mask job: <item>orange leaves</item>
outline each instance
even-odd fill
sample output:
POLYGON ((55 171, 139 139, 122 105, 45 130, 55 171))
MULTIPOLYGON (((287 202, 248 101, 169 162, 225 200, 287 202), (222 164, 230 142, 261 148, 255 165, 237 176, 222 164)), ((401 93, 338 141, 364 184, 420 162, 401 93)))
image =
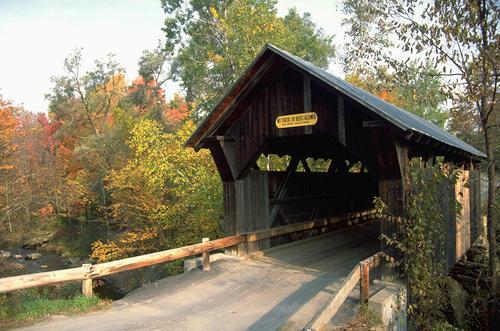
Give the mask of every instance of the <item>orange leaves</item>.
POLYGON ((38 212, 38 216, 43 217, 47 217, 53 215, 54 211, 53 206, 49 204, 44 207, 40 208, 39 208, 38 212))
POLYGON ((163 99, 165 98, 165 91, 161 88, 157 86, 157 82, 154 80, 152 80, 146 83, 143 77, 139 76, 133 81, 131 86, 129 88, 129 93, 137 92, 142 89, 144 90, 146 95, 150 97, 154 95, 155 93, 158 98, 163 99))
POLYGON ((385 89, 377 93, 377 96, 385 101, 386 101, 392 104, 400 106, 400 99, 397 94, 391 91, 389 91, 385 89))
POLYGON ((180 94, 176 93, 173 98, 169 103, 163 113, 164 120, 167 124, 171 126, 176 127, 188 118, 188 106, 185 100, 180 94))
POLYGON ((0 169, 7 170, 13 169, 16 167, 8 161, 8 156, 13 153, 16 149, 15 137, 17 129, 19 126, 20 122, 17 116, 18 109, 9 102, 3 100, 0 95, 0 169))
POLYGON ((14 135, 19 124, 19 121, 15 113, 17 112, 17 108, 15 107, 9 102, 2 100, 0 95, 0 143, 4 149, 9 146, 7 146, 12 140, 14 135))

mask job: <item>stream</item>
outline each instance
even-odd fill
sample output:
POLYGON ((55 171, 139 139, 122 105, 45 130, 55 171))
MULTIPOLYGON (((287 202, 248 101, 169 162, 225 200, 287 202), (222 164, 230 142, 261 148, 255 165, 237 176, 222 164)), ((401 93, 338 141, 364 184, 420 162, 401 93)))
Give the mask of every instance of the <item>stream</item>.
MULTIPOLYGON (((46 251, 42 249, 29 249, 19 246, 17 247, 1 250, 4 252, 10 252, 10 257, 6 258, 0 258, 0 278, 20 275, 58 270, 81 266, 83 262, 78 258, 65 258, 60 255, 50 251, 46 251), (35 260, 26 259, 26 255, 40 253, 41 257, 35 260)), ((126 293, 117 288, 114 283, 119 282, 119 278, 110 278, 100 279, 95 282, 94 292, 98 296, 105 299, 116 300, 123 298, 126 293)))

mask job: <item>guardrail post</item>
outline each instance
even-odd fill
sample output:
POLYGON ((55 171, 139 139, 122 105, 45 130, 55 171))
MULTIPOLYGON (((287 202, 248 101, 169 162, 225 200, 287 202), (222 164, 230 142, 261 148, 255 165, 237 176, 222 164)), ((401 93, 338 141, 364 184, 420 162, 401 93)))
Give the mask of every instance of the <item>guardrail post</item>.
MULTIPOLYGON (((202 253, 202 267, 204 271, 208 271, 212 269, 211 268, 210 256, 208 252, 204 252, 206 253, 202 253)), ((210 241, 209 238, 203 238, 202 241, 202 243, 208 242, 210 241)))
POLYGON ((82 293, 85 297, 89 297, 93 295, 92 282, 91 274, 92 270, 92 264, 84 264, 83 263, 82 268, 84 268, 84 278, 82 282, 82 293))
POLYGON ((369 284, 370 280, 369 278, 370 266, 368 262, 362 262, 359 264, 360 270, 360 300, 361 304, 364 304, 368 302, 369 296, 369 284))

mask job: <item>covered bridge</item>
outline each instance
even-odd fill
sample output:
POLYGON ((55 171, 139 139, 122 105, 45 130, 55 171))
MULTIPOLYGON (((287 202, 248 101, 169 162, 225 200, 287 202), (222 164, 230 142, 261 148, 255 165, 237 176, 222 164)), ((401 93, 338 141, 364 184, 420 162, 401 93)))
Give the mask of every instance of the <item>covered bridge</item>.
MULTIPOLYGON (((447 214, 447 260, 452 265, 463 254, 480 230, 479 175, 476 164, 486 155, 426 120, 399 108, 331 74, 300 58, 271 45, 267 45, 187 141, 186 145, 196 150, 206 148, 210 150, 223 182, 224 198, 224 223, 226 235, 230 235, 275 227, 281 225, 328 217, 341 213, 363 210, 372 207, 374 197, 378 196, 386 203, 393 215, 404 215, 406 195, 404 172, 411 158, 431 159, 442 155, 445 161, 463 167, 464 171, 460 182, 446 194, 450 202, 458 196, 464 206, 458 218, 453 211, 447 214), (278 171, 264 168, 258 159, 270 155, 284 158, 285 165, 278 171), (324 160, 321 168, 315 160, 324 160), (469 185, 463 185, 467 178, 471 179, 469 185)), ((275 243, 264 240, 256 247, 238 247, 239 253, 244 254, 251 250, 267 248, 275 243)), ((391 225, 381 220, 380 233, 391 232, 391 225)))

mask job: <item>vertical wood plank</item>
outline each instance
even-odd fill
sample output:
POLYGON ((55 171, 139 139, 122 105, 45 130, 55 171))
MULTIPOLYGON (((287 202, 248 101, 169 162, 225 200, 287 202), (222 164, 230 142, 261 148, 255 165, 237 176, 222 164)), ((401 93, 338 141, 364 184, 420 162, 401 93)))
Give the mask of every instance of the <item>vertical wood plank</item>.
POLYGON ((346 146, 346 133, 345 120, 344 105, 344 101, 343 97, 339 95, 337 98, 338 119, 338 139, 340 143, 344 146, 346 146))
POLYGON ((84 268, 85 276, 84 274, 84 279, 82 282, 82 294, 86 297, 90 297, 93 295, 92 282, 91 275, 92 269, 92 265, 90 264, 84 264, 83 263, 82 268, 84 268))
POLYGON ((363 262, 359 264, 360 268, 360 300, 361 304, 363 304, 368 303, 369 295, 369 289, 370 275, 369 277, 370 268, 369 263, 363 262))
POLYGON ((471 242, 475 242, 478 238, 484 235, 484 229, 483 224, 481 220, 481 212, 480 177, 480 172, 475 164, 471 163, 470 170, 469 186, 470 188, 470 212, 471 234, 471 242))
MULTIPOLYGON (((304 109, 304 113, 311 112, 312 110, 311 86, 311 81, 309 77, 307 76, 303 76, 303 95, 304 109)), ((308 126, 304 127, 304 134, 312 134, 313 128, 313 126, 308 126)))
MULTIPOLYGON (((438 189, 439 194, 438 197, 440 203, 440 207, 442 211, 445 224, 446 234, 445 251, 448 270, 456 263, 456 217, 455 194, 455 185, 452 183, 444 181, 438 189)), ((453 165, 447 161, 444 166, 444 171, 452 171, 453 165)))
MULTIPOLYGON (((211 265, 209 252, 205 252, 207 253, 202 253, 202 265, 203 271, 207 271, 211 270, 211 265)), ((210 241, 209 238, 202 238, 202 243, 205 243, 210 241)))
POLYGON ((461 206, 460 212, 456 220, 456 261, 458 261, 466 252, 470 247, 470 191, 467 185, 469 177, 469 171, 462 167, 455 186, 455 196, 456 200, 461 206))

